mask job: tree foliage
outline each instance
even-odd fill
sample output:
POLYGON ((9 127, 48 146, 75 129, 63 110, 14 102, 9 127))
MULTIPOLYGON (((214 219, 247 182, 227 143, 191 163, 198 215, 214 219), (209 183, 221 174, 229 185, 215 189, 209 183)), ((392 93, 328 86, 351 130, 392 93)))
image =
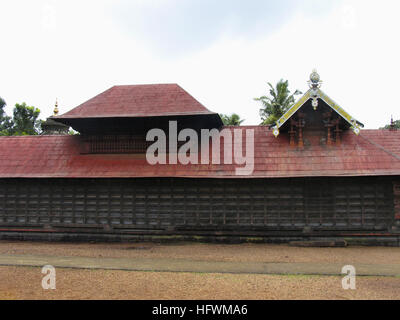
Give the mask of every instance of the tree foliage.
POLYGON ((40 111, 39 109, 32 106, 29 106, 24 103, 15 105, 12 118, 6 115, 4 109, 6 104, 4 100, 0 98, 0 135, 5 135, 9 136, 16 135, 36 135, 39 133, 40 129, 41 120, 39 119, 40 111))
MULTIPOLYGON (((393 120, 394 128, 399 129, 400 129, 400 120, 395 120, 394 122, 393 120)), ((382 129, 391 129, 391 124, 386 125, 384 128, 379 128, 382 129)))
POLYGON ((27 106, 26 103, 18 104, 18 102, 15 106, 13 113, 13 120, 14 124, 13 131, 13 135, 35 135, 39 133, 40 127, 40 120, 38 119, 40 114, 40 110, 32 106, 27 106))
POLYGON ((230 115, 220 114, 220 116, 225 126, 240 126, 244 119, 240 119, 240 115, 234 113, 230 115))
POLYGON ((303 94, 297 89, 292 95, 289 89, 289 85, 288 80, 281 79, 274 88, 271 83, 268 83, 269 87, 269 96, 263 96, 253 99, 262 103, 262 107, 260 110, 260 116, 262 120, 262 125, 266 125, 273 124, 294 104, 296 95, 303 94))
POLYGON ((0 136, 9 135, 9 130, 12 128, 13 124, 11 117, 7 116, 4 110, 6 104, 5 100, 0 97, 0 136))

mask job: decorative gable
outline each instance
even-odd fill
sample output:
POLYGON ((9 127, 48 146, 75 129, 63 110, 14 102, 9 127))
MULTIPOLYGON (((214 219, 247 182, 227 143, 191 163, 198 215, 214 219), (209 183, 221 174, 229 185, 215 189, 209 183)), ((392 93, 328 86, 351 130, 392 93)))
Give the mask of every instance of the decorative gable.
POLYGON ((340 133, 345 130, 351 129, 357 135, 359 135, 361 128, 365 126, 354 118, 323 92, 320 88, 322 82, 317 72, 314 70, 310 77, 309 84, 310 88, 275 124, 272 128, 272 133, 276 138, 282 132, 287 132, 290 137, 290 143, 292 146, 296 145, 296 137, 299 148, 304 146, 303 136, 306 131, 322 131, 321 141, 326 141, 327 146, 335 143, 340 145, 340 133))

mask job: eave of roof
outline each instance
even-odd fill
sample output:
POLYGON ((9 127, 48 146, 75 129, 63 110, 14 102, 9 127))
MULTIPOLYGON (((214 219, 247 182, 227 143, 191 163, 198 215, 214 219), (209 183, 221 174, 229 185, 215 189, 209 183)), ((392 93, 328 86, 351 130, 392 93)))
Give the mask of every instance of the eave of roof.
POLYGON ((186 112, 180 112, 158 113, 150 113, 144 114, 136 113, 138 114, 132 113, 127 114, 109 115, 105 115, 81 116, 68 115, 58 116, 51 116, 50 118, 55 120, 60 119, 85 119, 108 118, 130 118, 135 117, 133 118, 155 117, 165 117, 174 116, 201 115, 218 115, 218 113, 216 113, 208 111, 195 111, 190 113, 186 112))

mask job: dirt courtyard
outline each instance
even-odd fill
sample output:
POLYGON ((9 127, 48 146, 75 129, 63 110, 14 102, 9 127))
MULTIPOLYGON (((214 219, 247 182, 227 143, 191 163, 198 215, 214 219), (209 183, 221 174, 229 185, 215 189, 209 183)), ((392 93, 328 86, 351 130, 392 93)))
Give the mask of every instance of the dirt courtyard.
MULTIPOLYGON (((56 268, 56 290, 44 290, 41 285, 43 275, 40 267, 0 266, 0 299, 175 299, 179 300, 192 299, 198 300, 205 299, 337 299, 400 299, 400 277, 360 276, 356 278, 356 290, 343 290, 341 276, 301 275, 239 274, 136 271, 56 268)), ((318 248, 300 248, 283 245, 243 244, 234 245, 185 243, 175 244, 128 243, 113 244, 22 242, 0 241, 0 255, 42 255, 66 257, 133 258, 176 259, 192 259, 194 264, 198 261, 276 262, 285 263, 297 262, 312 263, 340 263, 400 264, 400 248, 378 247, 318 248)))
POLYGON ((359 277, 356 290, 343 290, 341 286, 341 277, 327 276, 289 276, 242 274, 210 274, 188 273, 147 272, 104 270, 56 269, 56 290, 44 290, 41 285, 43 275, 40 268, 24 267, 0 267, 0 299, 149 299, 199 300, 210 299, 220 299, 224 300, 241 299, 271 300, 276 299, 398 299, 400 295, 400 279, 387 277, 359 277))
POLYGON ((185 242, 169 244, 151 243, 147 242, 141 243, 75 243, 8 241, 0 240, 0 254, 35 254, 55 256, 70 256, 116 258, 160 258, 189 259, 204 261, 226 261, 249 262, 277 262, 344 263, 348 264, 361 263, 400 264, 400 247, 352 247, 318 248, 296 247, 285 245, 259 244, 248 243, 238 244, 221 244, 189 243, 185 242))

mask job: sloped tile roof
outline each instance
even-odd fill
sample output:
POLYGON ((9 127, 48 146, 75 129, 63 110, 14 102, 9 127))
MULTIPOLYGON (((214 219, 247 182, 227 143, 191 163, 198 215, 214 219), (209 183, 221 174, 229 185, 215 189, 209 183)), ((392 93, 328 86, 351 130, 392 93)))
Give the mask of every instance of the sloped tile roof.
POLYGON ((215 114, 206 108, 177 84, 152 84, 148 85, 122 85, 114 86, 62 115, 51 117, 57 119, 106 118, 113 117, 140 117, 182 115, 215 114))
MULTIPOLYGON (((235 171, 236 165, 213 164, 205 165, 181 165, 151 165, 147 163, 144 154, 80 154, 80 136, 42 136, 0 137, 0 178, 16 178, 20 177, 33 178, 72 178, 169 177, 226 178, 274 178, 297 177, 338 176, 355 176, 400 175, 400 131, 378 130, 363 130, 359 136, 354 135, 351 131, 344 131, 341 146, 330 146, 320 145, 317 140, 313 141, 302 150, 290 147, 288 137, 284 135, 274 138, 268 128, 264 126, 238 127, 244 129, 253 129, 255 137, 254 172, 248 176, 236 176, 235 171)), ((234 130, 235 126, 228 129, 234 130)))

